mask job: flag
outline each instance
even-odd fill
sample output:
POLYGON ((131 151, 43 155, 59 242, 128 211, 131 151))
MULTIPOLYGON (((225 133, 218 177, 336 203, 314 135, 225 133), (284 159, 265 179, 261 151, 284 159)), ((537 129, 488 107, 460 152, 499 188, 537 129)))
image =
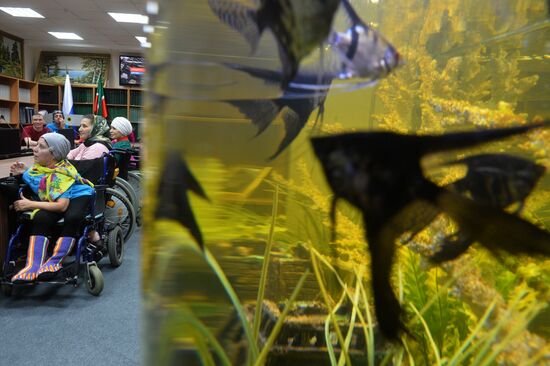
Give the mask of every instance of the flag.
POLYGON ((103 87, 103 83, 101 78, 99 78, 94 102, 93 111, 94 114, 103 116, 105 119, 108 115, 108 113, 105 99, 103 87))
POLYGON ((69 75, 67 71, 66 76, 66 78, 64 88, 63 99, 62 110, 65 117, 69 116, 69 115, 73 114, 73 101, 72 92, 69 75))

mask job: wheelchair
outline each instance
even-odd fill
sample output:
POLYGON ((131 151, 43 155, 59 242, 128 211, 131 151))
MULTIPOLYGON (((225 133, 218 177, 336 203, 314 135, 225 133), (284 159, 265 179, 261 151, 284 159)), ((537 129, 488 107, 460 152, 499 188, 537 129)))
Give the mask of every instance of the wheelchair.
POLYGON ((119 158, 117 166, 118 170, 118 174, 116 177, 113 188, 123 193, 133 205, 136 218, 136 223, 138 227, 142 224, 141 218, 142 198, 141 182, 142 178, 139 169, 139 150, 133 149, 112 149, 109 153, 119 158))
POLYGON ((104 170, 99 174, 93 170, 94 163, 91 163, 97 159, 89 160, 70 161, 75 166, 82 176, 93 182, 95 182, 101 179, 102 184, 106 184, 108 186, 105 191, 106 199, 106 204, 105 219, 110 227, 117 225, 121 227, 125 242, 129 239, 133 233, 136 223, 136 212, 133 204, 131 200, 131 192, 127 190, 128 183, 124 181, 118 176, 119 171, 114 153, 109 153, 103 155, 103 162, 104 170))
MULTIPOLYGON (((78 286, 82 276, 89 293, 96 296, 102 292, 104 285, 103 275, 97 264, 103 257, 108 255, 111 266, 117 267, 122 264, 124 252, 124 238, 123 231, 118 223, 114 224, 108 221, 106 214, 109 200, 109 180, 113 178, 110 174, 111 156, 92 160, 73 162, 81 175, 95 183, 94 191, 89 200, 86 214, 82 223, 81 235, 76 239, 76 244, 63 263, 63 267, 50 279, 20 284, 11 283, 11 278, 25 265, 30 226, 30 212, 25 212, 18 214, 16 227, 10 238, 3 266, 2 276, 0 282, 4 295, 10 296, 15 286, 26 286, 44 283, 63 284, 78 286), (88 240, 88 234, 94 229, 102 236, 101 246, 93 244, 88 240)), ((63 225, 63 218, 56 223, 56 229, 60 231, 63 225)), ((24 185, 20 192, 28 188, 24 185)), ((49 251, 54 250, 51 245, 49 251)))

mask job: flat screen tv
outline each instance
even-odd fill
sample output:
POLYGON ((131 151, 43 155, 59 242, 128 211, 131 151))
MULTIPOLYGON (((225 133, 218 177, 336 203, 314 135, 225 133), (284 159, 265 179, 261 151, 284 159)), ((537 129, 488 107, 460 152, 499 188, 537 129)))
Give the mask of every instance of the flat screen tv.
POLYGON ((140 56, 133 56, 121 55, 119 59, 119 84, 125 86, 142 86, 142 77, 145 71, 145 64, 144 57, 140 56))

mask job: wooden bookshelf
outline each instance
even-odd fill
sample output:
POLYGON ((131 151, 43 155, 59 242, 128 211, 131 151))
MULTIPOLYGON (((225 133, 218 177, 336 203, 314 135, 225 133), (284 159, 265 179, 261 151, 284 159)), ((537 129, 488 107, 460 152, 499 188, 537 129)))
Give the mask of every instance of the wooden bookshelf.
POLYGON ((38 105, 38 86, 36 83, 7 76, 0 75, 0 115, 4 116, 4 120, 12 125, 17 126, 19 123, 24 122, 25 114, 25 107, 31 107, 36 109, 38 105))
MULTIPOLYGON (((118 116, 122 116, 129 119, 134 124, 140 123, 143 119, 142 106, 142 90, 133 88, 104 88, 105 97, 108 111, 109 112, 108 119, 109 121, 118 116)), ((38 84, 38 104, 40 108, 51 112, 56 109, 62 109, 63 93, 64 85, 59 85, 38 84)), ((73 110, 75 114, 85 114, 92 113, 93 107, 93 103, 96 91, 96 87, 72 86, 73 102, 73 110)))

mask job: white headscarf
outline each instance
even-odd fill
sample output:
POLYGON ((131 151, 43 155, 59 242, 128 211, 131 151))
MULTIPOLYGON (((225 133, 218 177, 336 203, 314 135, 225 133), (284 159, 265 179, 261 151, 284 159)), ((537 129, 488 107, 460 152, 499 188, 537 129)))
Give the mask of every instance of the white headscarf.
POLYGON ((123 136, 127 136, 131 134, 132 132, 132 126, 129 120, 123 117, 115 117, 112 121, 111 123, 111 127, 115 128, 121 132, 123 136))

